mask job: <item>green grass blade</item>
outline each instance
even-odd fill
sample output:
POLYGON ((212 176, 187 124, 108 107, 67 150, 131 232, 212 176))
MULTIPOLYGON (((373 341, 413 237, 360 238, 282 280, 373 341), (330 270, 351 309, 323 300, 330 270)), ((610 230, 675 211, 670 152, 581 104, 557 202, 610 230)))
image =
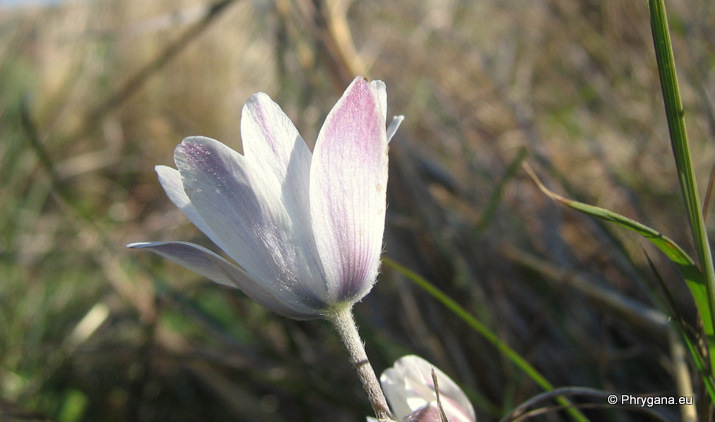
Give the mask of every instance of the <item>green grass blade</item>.
POLYGON ((702 378, 703 383, 710 397, 711 401, 715 402, 715 387, 714 382, 712 376, 708 376, 708 366, 701 356, 697 349, 697 347, 685 333, 682 333, 682 336, 690 352, 694 359, 694 362, 700 373, 705 374, 702 378))
MULTIPOLYGON (((538 385, 546 391, 554 391, 554 386, 530 364, 514 350, 502 341, 488 328, 447 295, 422 277, 407 268, 384 256, 382 260, 385 265, 395 270, 417 285, 441 303, 488 341, 538 385)), ((569 400, 564 397, 558 397, 557 402, 567 408, 568 412, 578 421, 589 421, 569 400)))
POLYGON ((554 200, 576 210, 596 218, 606 221, 613 222, 637 232, 650 241, 664 253, 686 274, 692 274, 694 281, 699 281, 702 285, 702 277, 699 270, 695 265, 692 259, 673 241, 659 232, 638 222, 606 209, 590 205, 564 197, 548 189, 541 181, 528 164, 524 164, 524 168, 534 181, 542 192, 554 200))
POLYGON ((715 344, 712 315, 708 295, 707 285, 704 281, 702 274, 688 254, 684 252, 682 248, 666 236, 651 228, 631 219, 609 210, 566 198, 551 191, 540 181, 529 165, 525 163, 524 168, 543 192, 552 199, 569 207, 592 217, 617 224, 636 232, 648 240, 665 254, 675 264, 686 281, 702 319, 707 343, 710 350, 714 350, 715 344))
MULTIPOLYGON (((672 46, 669 32, 664 0, 649 0, 652 33, 658 68, 672 148, 676 164, 679 181, 687 210, 694 241, 701 267, 705 291, 705 299, 708 305, 709 317, 707 322, 703 321, 707 325, 713 326, 712 318, 715 314, 715 272, 711 253, 701 209, 696 180, 693 169, 684 119, 684 111, 679 91, 672 46)), ((708 341, 711 363, 715 363, 715 345, 710 337, 708 341)), ((698 305, 702 318, 707 319, 698 305)))
POLYGON ((703 383, 707 390, 712 402, 715 403, 715 384, 712 375, 709 370, 709 365, 706 364, 707 358, 703 349, 696 346, 699 341, 696 335, 691 335, 697 331, 685 322, 681 314, 676 305, 674 297, 671 294, 665 280, 661 275, 654 263, 646 253, 646 257, 649 265, 664 293, 667 301, 669 309, 672 315, 672 319, 679 329, 680 334, 683 338, 698 370, 702 376, 703 383))

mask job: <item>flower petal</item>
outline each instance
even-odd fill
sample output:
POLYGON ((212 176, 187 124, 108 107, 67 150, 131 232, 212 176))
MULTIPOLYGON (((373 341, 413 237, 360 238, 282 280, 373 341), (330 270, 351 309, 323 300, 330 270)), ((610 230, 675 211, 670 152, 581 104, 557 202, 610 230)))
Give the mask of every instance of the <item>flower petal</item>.
POLYGON ((278 184, 282 185, 285 180, 291 182, 295 191, 287 192, 289 199, 294 202, 296 198, 306 198, 299 204, 307 209, 308 205, 307 200, 309 189, 308 185, 310 170, 311 152, 293 124, 278 105, 265 94, 258 93, 249 98, 242 111, 241 128, 244 156, 252 162, 261 173, 267 177, 273 176, 278 184))
POLYGON ((158 175, 159 181, 168 197, 189 219, 196 227, 213 241, 218 246, 223 250, 224 246, 222 241, 213 231, 198 213, 185 192, 179 171, 170 167, 158 165, 154 167, 158 175))
POLYGON ((310 272, 316 267, 311 267, 305 253, 311 246, 303 243, 304 238, 295 235, 295 226, 286 210, 276 185, 265 181, 252 167, 252 163, 244 157, 216 140, 200 137, 192 137, 184 140, 176 149, 175 160, 182 177, 184 189, 198 213, 223 243, 223 249, 252 277, 264 283, 273 293, 289 302, 303 303, 315 309, 325 307, 325 283, 310 272))
MULTIPOLYGON (((375 80, 368 83, 370 86, 377 101, 377 105, 382 115, 382 123, 386 122, 387 102, 387 95, 386 86, 384 82, 380 80, 375 80)), ((361 79, 364 83, 368 81, 363 77, 359 76, 354 79, 353 83, 361 79)))
POLYGON ((398 115, 400 116, 395 116, 390 124, 387 129, 387 133, 387 135, 386 133, 388 145, 389 144, 404 119, 404 115, 398 115))
POLYGON ((232 287, 238 287, 234 280, 247 277, 247 275, 242 270, 211 251, 201 246, 187 242, 137 242, 126 245, 128 248, 137 249, 147 249, 173 261, 186 268, 221 285, 232 287))
POLYGON ((271 292, 266 286, 252 278, 244 271, 213 252, 201 246, 186 242, 138 242, 128 244, 127 248, 146 249, 158 254, 202 276, 222 285, 238 288, 258 303, 282 315, 297 319, 309 319, 317 317, 314 309, 299 303, 286 303, 271 292))
MULTIPOLYGON (((406 422, 441 422, 441 416, 436 402, 433 402, 418 409, 413 412, 406 418, 406 422)), ((453 420, 448 418, 448 422, 458 422, 453 420)))
POLYGON ((384 85, 378 81, 371 83, 360 77, 354 80, 328 115, 318 137, 314 151, 310 179, 310 195, 312 224, 317 246, 327 279, 331 302, 360 299, 370 290, 377 276, 385 218, 388 153, 385 123, 385 105, 386 97, 384 85))
POLYGON ((415 410, 428 403, 428 401, 423 399, 418 395, 408 389, 407 384, 406 375, 403 367, 398 366, 403 358, 395 362, 395 366, 384 370, 380 378, 380 381, 385 395, 395 416, 401 420, 409 415, 415 410), (415 403, 414 398, 422 401, 415 403), (411 397, 413 397, 412 401, 407 400, 411 397))
POLYGON ((450 421, 461 422, 475 421, 476 417, 472 406, 464 393, 451 378, 425 360, 415 355, 410 355, 399 359, 392 368, 385 370, 380 379, 383 389, 392 409, 398 418, 402 418, 408 415, 418 416, 413 413, 419 409, 426 409, 425 405, 436 403, 436 396, 432 373, 433 369, 438 381, 440 396, 440 402, 450 421))
POLYGON ((272 191, 279 192, 280 199, 291 221, 293 234, 296 242, 302 245, 305 259, 310 267, 308 273, 303 275, 323 284, 325 279, 313 236, 310 218, 309 185, 310 169, 312 154, 290 119, 285 114, 278 104, 272 101, 267 94, 258 93, 249 98, 242 111, 241 128, 241 135, 243 142, 244 155, 264 183, 272 185, 272 191))

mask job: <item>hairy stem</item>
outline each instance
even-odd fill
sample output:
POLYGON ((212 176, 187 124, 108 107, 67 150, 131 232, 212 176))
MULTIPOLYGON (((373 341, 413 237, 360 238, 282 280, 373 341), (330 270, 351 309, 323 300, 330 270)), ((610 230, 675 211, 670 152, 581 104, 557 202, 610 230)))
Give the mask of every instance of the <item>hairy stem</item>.
POLYGON ((342 306, 333 309, 326 317, 334 326, 337 330, 350 356, 350 360, 356 370, 378 420, 383 421, 389 421, 393 420, 388 406, 386 400, 375 373, 369 361, 352 314, 351 306, 342 306))

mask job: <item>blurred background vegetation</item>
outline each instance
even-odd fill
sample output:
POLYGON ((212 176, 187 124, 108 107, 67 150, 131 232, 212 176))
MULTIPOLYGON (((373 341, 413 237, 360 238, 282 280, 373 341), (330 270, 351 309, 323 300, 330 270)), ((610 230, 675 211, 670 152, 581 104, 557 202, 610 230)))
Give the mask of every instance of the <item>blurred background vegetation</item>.
MULTIPOLYGON (((406 119, 392 144, 385 254, 443 289, 531 363, 556 386, 581 386, 634 395, 679 395, 677 378, 690 376, 697 400, 704 396, 693 367, 678 362, 679 341, 668 335, 666 316, 672 313, 657 277, 661 276, 682 318, 696 326, 693 303, 682 280, 660 253, 630 232, 596 222, 557 205, 543 195, 518 165, 525 159, 554 191, 619 212, 662 231, 693 254, 670 148, 645 2, 582 0, 439 0, 379 2, 321 1, 94 0, 0 8, 0 420, 117 421, 360 421, 371 410, 335 333, 322 321, 294 322, 269 313, 237 291, 223 288, 154 255, 125 250, 126 242, 148 240, 188 240, 211 246, 164 195, 153 171, 154 164, 172 165, 173 147, 187 135, 208 135, 240 150, 239 121, 242 104, 253 92, 265 91, 279 103, 311 144, 327 112, 355 74, 387 82, 389 115, 404 114, 406 119)), ((542 390, 458 318, 390 267, 384 267, 378 284, 355 310, 373 364, 379 373, 404 354, 415 353, 435 363, 463 387, 473 401, 480 421, 496 420, 542 390)), ((704 195, 715 158, 715 50, 715 4, 707 0, 671 0, 667 4, 696 173, 704 195)), ((655 420, 653 415, 605 406, 604 399, 576 398, 593 420, 655 420)), ((547 400, 534 420, 564 420, 568 417, 547 400)), ((668 421, 682 417, 675 405, 650 408, 668 421)))

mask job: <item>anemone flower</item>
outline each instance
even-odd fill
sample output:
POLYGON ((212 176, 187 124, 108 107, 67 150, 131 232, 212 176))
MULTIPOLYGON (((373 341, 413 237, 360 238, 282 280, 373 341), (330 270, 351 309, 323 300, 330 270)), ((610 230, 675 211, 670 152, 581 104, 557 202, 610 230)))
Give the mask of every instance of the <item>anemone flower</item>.
POLYGON ((334 324, 349 353, 378 418, 386 421, 390 416, 384 396, 367 357, 352 316, 351 307, 369 292, 375 282, 379 268, 385 219, 388 170, 388 144, 402 120, 400 115, 386 128, 387 95, 384 83, 356 77, 325 119, 312 152, 281 108, 264 93, 254 94, 244 106, 241 119, 242 155, 212 138, 188 137, 175 149, 174 158, 177 169, 157 165, 159 181, 170 199, 230 260, 199 245, 179 241, 130 243, 129 248, 150 250, 220 284, 238 288, 258 303, 279 314, 296 319, 326 318, 334 324))
POLYGON ((401 358, 395 362, 394 366, 384 371, 380 379, 385 395, 394 415, 399 421, 414 422, 439 422, 445 420, 452 422, 475 422, 476 418, 474 410, 463 391, 448 376, 425 360, 415 355, 409 355, 401 358), (435 387, 434 377, 437 381, 437 387, 435 387))
POLYGON ((295 319, 312 319, 324 316, 331 307, 340 304, 352 304, 364 297, 372 288, 378 272, 385 217, 388 167, 387 144, 399 125, 401 117, 395 119, 388 134, 386 130, 386 91, 384 83, 357 77, 350 85, 329 114, 319 134, 312 153, 292 123, 279 106, 263 93, 254 94, 244 106, 241 119, 242 155, 216 140, 199 136, 185 138, 175 150, 174 159, 178 170, 165 166, 156 166, 160 183, 173 203, 234 262, 230 261, 199 245, 180 241, 130 243, 128 247, 152 251, 220 284, 238 288, 257 302, 277 313, 295 319))

